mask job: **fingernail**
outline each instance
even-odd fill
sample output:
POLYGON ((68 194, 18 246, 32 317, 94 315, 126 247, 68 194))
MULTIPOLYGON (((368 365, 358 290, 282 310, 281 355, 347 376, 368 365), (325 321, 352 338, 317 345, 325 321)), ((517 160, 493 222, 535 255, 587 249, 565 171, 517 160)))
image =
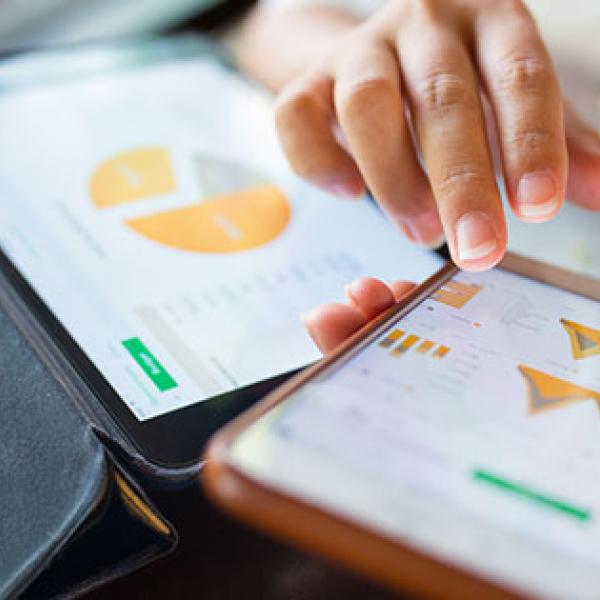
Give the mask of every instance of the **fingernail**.
POLYGON ((456 231, 456 241, 459 261, 469 261, 480 260, 492 254, 498 247, 498 242, 492 222, 489 216, 482 212, 471 212, 460 218, 457 224, 456 231))
POLYGON ((326 186, 325 185, 325 189, 334 195, 342 197, 351 196, 351 195, 343 184, 330 184, 326 186))
POLYGON ((299 317, 300 319, 305 326, 307 326, 310 320, 310 313, 303 313, 299 315, 299 317))
POLYGON ((322 185, 325 189, 334 195, 341 197, 347 197, 355 198, 361 196, 364 192, 364 187, 361 181, 336 181, 322 185))
POLYGON ((444 236, 439 217, 436 211, 432 210, 417 215, 413 215, 403 219, 402 225, 407 237, 413 241, 427 248, 436 248, 442 245, 444 240, 444 236))
POLYGON ((518 186, 516 199, 517 205, 517 210, 520 216, 527 218, 538 219, 543 219, 551 216, 557 209, 559 205, 557 180, 552 174, 545 172, 538 172, 525 175, 521 179, 518 186))

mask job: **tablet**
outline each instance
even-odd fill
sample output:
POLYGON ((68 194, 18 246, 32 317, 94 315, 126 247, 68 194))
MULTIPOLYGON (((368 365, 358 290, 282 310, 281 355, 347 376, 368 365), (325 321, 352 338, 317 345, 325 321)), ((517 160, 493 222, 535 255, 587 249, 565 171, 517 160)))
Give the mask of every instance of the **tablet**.
POLYGON ((510 255, 497 270, 476 274, 461 273, 449 264, 407 299, 347 342, 338 352, 293 380, 215 437, 208 451, 204 481, 211 496, 233 514, 343 563, 395 588, 437 598, 469 598, 536 597, 577 600, 598 598, 600 579, 600 282, 510 255))
POLYGON ((305 333, 299 316, 316 304, 339 297, 343 285, 361 274, 421 279, 436 270, 441 259, 407 243, 366 198, 354 201, 332 197, 303 183, 290 172, 277 144, 269 96, 225 67, 213 50, 198 40, 187 38, 169 41, 161 40, 85 48, 5 62, 0 75, 0 236, 0 267, 124 433, 149 461, 171 467, 195 462, 208 435, 271 388, 273 380, 317 360, 318 354, 305 333))

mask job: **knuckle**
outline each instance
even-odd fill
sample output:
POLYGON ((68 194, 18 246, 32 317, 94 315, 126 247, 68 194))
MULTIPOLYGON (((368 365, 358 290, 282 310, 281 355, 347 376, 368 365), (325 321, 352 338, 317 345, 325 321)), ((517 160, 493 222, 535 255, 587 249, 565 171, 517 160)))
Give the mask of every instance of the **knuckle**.
POLYGON ((310 89, 303 88, 285 92, 279 97, 275 109, 276 125, 281 129, 297 126, 298 122, 307 120, 314 116, 319 107, 318 100, 310 89))
POLYGON ((549 148, 553 148, 562 143, 558 135, 547 129, 537 127, 517 128, 508 138, 509 146, 518 148, 520 152, 528 154, 532 153, 547 152, 549 148))
POLYGON ((489 181, 481 167, 473 164, 463 163, 450 166, 442 170, 439 183, 439 192, 444 197, 453 197, 459 194, 463 195, 466 190, 472 190, 478 194, 480 194, 489 181))
POLYGON ((500 88, 510 95, 519 94, 526 94, 538 92, 545 93, 552 84, 552 73, 550 68, 547 63, 543 58, 528 54, 517 54, 506 57, 501 61, 500 72, 500 88))
POLYGON ((385 77, 378 76, 358 81, 350 85, 343 92, 339 101, 338 109, 343 116, 347 118, 354 118, 379 112, 379 111, 388 109, 394 105, 399 105, 400 99, 400 94, 399 89, 395 82, 385 77))
POLYGON ((465 79, 457 74, 445 71, 434 71, 426 76, 421 83, 419 92, 420 102, 424 110, 428 112, 437 112, 460 108, 469 110, 477 107, 478 103, 478 99, 473 89, 465 79))

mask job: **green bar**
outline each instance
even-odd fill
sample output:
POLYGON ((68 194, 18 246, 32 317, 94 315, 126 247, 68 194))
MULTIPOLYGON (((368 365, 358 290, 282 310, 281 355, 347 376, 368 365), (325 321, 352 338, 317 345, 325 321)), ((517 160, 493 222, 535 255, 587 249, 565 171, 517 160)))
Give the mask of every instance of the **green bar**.
POLYGON ((144 372, 152 381, 161 392, 162 392, 178 387, 175 381, 151 352, 146 347, 139 338, 130 338, 121 343, 144 372))
POLYGON ((584 509, 578 508, 556 499, 549 497, 517 484, 506 480, 481 470, 475 470, 472 474, 473 478, 478 481, 487 483, 505 491, 545 506, 573 517, 582 521, 587 521, 591 520, 592 516, 590 512, 584 509))

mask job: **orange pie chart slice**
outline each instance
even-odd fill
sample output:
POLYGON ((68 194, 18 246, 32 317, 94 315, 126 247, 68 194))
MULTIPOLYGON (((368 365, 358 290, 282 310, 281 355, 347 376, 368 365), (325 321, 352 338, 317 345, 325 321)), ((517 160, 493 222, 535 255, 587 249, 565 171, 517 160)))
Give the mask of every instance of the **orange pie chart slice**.
POLYGON ((89 185, 91 198, 94 204, 100 209, 136 201, 174 192, 177 188, 170 158, 166 149, 161 147, 154 147, 132 150, 119 154, 101 164, 92 175, 89 185))
POLYGON ((216 253, 227 253, 238 252, 258 247, 271 241, 283 232, 290 220, 290 208, 285 196, 277 186, 266 184, 241 190, 237 192, 210 198, 202 202, 185 207, 130 220, 126 222, 131 229, 150 240, 172 248, 193 252, 216 253))
MULTIPOLYGON (((197 192, 188 200, 199 202, 170 210, 152 213, 146 216, 125 219, 125 225, 141 236, 156 243, 178 250, 201 253, 227 253, 240 252, 261 246, 275 239, 284 231, 290 220, 290 206, 286 197, 278 187, 269 183, 257 172, 245 166, 223 158, 202 154, 189 153, 187 157, 187 164, 198 185, 197 192)), ((151 199, 179 192, 171 154, 166 147, 157 146, 129 150, 118 154, 100 164, 93 173, 89 182, 91 200, 98 209, 108 209, 115 206, 151 199)), ((185 197, 190 193, 179 191, 185 197)))

